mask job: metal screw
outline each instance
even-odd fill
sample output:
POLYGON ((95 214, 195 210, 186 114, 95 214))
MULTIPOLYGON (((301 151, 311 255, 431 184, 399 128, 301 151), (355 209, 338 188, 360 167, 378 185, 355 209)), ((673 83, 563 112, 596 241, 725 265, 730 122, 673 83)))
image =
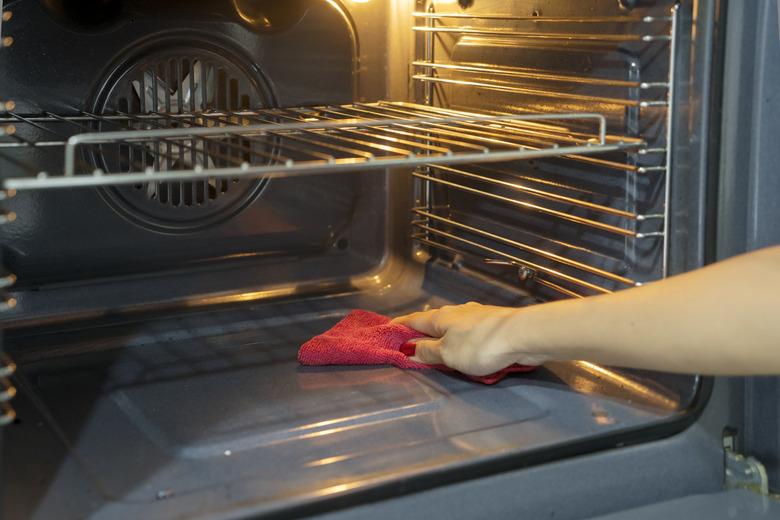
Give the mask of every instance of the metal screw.
POLYGON ((520 266, 518 269, 519 277, 520 281, 526 281, 535 278, 536 274, 534 270, 524 266, 520 266))
POLYGON ((2 39, 2 45, 5 47, 9 47, 13 44, 14 40, 13 37, 7 36, 2 39))
POLYGON ((2 21, 9 21, 12 17, 13 16, 12 11, 4 11, 2 15, 2 21))

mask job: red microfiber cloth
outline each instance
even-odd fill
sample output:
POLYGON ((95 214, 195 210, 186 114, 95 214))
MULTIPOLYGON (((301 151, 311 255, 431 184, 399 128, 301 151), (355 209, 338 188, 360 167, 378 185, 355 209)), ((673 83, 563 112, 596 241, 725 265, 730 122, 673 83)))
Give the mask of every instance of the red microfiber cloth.
MULTIPOLYGON (((404 369, 436 369, 446 371, 455 371, 443 365, 429 365, 416 362, 408 357, 414 355, 415 347, 411 340, 422 338, 427 336, 404 325, 391 323, 390 318, 368 311, 354 310, 328 331, 311 339, 302 345, 298 354, 299 363, 306 365, 373 365, 388 364, 404 369)), ((494 384, 513 372, 529 372, 537 367, 516 364, 486 376, 466 376, 475 381, 486 384, 494 384)))

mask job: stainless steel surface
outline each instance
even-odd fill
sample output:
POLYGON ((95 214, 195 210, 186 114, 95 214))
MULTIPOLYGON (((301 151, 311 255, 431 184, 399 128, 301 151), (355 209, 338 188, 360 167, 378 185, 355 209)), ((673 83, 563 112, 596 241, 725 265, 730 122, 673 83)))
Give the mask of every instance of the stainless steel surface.
MULTIPOLYGON (((166 3, 155 5, 149 18, 88 34, 18 16, 23 28, 44 40, 94 46, 94 69, 73 62, 87 52, 65 51, 24 64, 37 45, 19 37, 12 64, 0 72, 0 87, 11 85, 16 105, 0 109, 0 167, 9 199, 2 236, 7 265, 19 274, 18 305, 0 319, 9 330, 6 344, 19 364, 17 408, 23 420, 6 430, 12 459, 4 465, 4 507, 17 516, 101 517, 233 516, 279 513, 358 495, 367 500, 391 498, 423 480, 430 488, 479 468, 488 473, 607 448, 680 431, 701 384, 696 377, 617 370, 585 363, 557 363, 487 388, 438 372, 404 372, 385 367, 300 368, 294 358, 298 345, 358 306, 391 315, 471 300, 517 307, 560 296, 577 298, 640 285, 661 276, 661 257, 666 255, 670 131, 675 23, 665 1, 624 14, 613 0, 583 3, 482 0, 461 13, 437 12, 455 6, 418 1, 414 18, 406 1, 339 2, 312 1, 296 30, 272 30, 211 15, 230 2, 189 2, 187 18, 166 3), (219 110, 185 104, 183 90, 171 89, 160 104, 153 87, 150 110, 97 109, 86 91, 145 37, 183 28, 212 43, 212 34, 268 77, 271 103, 219 110), (243 215, 188 234, 143 227, 105 203, 104 186, 234 178, 273 179, 243 215), (27 95, 25 82, 42 87, 27 95)), ((164 209, 181 212, 192 208, 167 199, 164 209)), ((43 3, 17 3, 29 16, 43 3)), ((0 287, 15 280, 0 275, 0 287)))
POLYGON ((728 520, 736 518, 743 520, 766 520, 780 517, 780 501, 775 497, 762 496, 756 493, 744 490, 733 490, 704 494, 691 495, 658 503, 654 503, 640 507, 615 513, 591 518, 590 520, 652 520, 662 518, 669 520, 686 520, 694 518, 706 518, 712 520, 728 520))
POLYGON ((354 295, 304 299, 142 319, 128 319, 96 329, 88 324, 17 332, 9 338, 19 365, 24 422, 7 431, 7 441, 19 447, 9 454, 11 467, 42 454, 55 469, 23 490, 24 476, 9 480, 5 492, 28 500, 13 500, 16 514, 47 514, 67 507, 72 517, 149 517, 167 506, 156 499, 160 490, 169 490, 165 501, 175 500, 181 516, 208 515, 235 505, 236 494, 248 494, 242 503, 265 513, 281 511, 292 504, 311 503, 411 479, 428 472, 455 472, 511 454, 534 453, 587 436, 605 435, 679 417, 689 397, 686 390, 624 371, 558 363, 532 374, 511 377, 492 387, 434 371, 404 371, 387 367, 300 367, 295 358, 298 344, 332 325, 351 308, 369 308, 387 314, 399 314, 424 305, 436 306, 476 296, 485 302, 518 304, 510 294, 468 281, 464 274, 431 272, 426 290, 407 282, 354 295), (52 337, 62 338, 55 353, 49 348, 52 337), (93 501, 72 499, 85 493, 97 495, 93 501))
POLYGON ((6 189, 18 190, 120 185, 155 181, 253 177, 278 178, 304 174, 414 166, 429 164, 457 164, 506 161, 574 154, 593 154, 638 147, 638 142, 607 141, 605 118, 598 114, 584 113, 496 115, 438 113, 419 109, 413 105, 381 102, 353 107, 374 114, 372 119, 352 111, 353 106, 315 107, 294 111, 273 109, 191 114, 154 113, 150 116, 131 116, 107 117, 88 113, 84 116, 65 117, 54 114, 38 117, 14 115, 6 121, 16 129, 0 145, 6 151, 63 146, 65 155, 63 172, 40 172, 28 178, 6 178, 3 183, 6 189), (590 137, 562 138, 543 147, 529 145, 527 140, 515 136, 517 129, 533 130, 538 123, 565 137, 567 123, 588 123, 592 121, 595 127, 590 137), (84 163, 81 154, 116 157, 127 165, 118 172, 84 163), (168 169, 163 166, 190 154, 201 154, 205 159, 189 169, 182 160, 180 169, 168 169), (59 141, 37 141, 27 135, 35 131, 61 136, 59 141), (127 130, 95 131, 94 122, 114 126, 125 126, 127 130), (208 166, 211 155, 229 163, 228 167, 208 166), (145 160, 133 163, 133 150, 138 150, 145 160), (401 118, 394 113, 401 107, 407 116, 401 118), (69 126, 76 126, 80 133, 70 135, 69 126), (170 154, 159 150, 163 147, 176 147, 170 154), (487 132, 472 129, 476 125, 491 129, 487 132), (146 164, 146 155, 153 156, 151 164, 146 164))

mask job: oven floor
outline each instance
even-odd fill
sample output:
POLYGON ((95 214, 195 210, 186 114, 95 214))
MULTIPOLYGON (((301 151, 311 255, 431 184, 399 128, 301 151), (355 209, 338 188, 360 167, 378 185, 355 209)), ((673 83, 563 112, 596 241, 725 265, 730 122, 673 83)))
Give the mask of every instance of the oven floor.
MULTIPOLYGON (((5 518, 84 518, 226 517, 274 512, 407 481, 419 476, 450 474, 478 464, 666 420, 680 414, 680 401, 657 385, 642 386, 641 379, 632 379, 633 389, 618 372, 591 370, 572 364, 554 364, 529 375, 516 375, 490 387, 434 371, 406 371, 385 367, 301 367, 295 359, 298 346, 313 335, 324 331, 355 306, 392 314, 468 299, 441 288, 438 293, 420 290, 396 291, 391 299, 382 294, 347 295, 143 320, 25 335, 11 334, 8 346, 19 365, 19 395, 14 402, 21 420, 5 430, 3 470, 5 518)), ((482 294, 481 300, 500 300, 500 294, 482 294)))

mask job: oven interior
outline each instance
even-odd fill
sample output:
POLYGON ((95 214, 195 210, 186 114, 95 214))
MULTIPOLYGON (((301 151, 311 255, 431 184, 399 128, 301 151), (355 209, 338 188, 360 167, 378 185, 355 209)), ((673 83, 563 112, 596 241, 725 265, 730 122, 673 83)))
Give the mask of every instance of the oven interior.
POLYGON ((186 2, 41 0, 4 3, 0 52, 0 173, 4 184, 0 240, 5 270, 4 346, 16 391, 4 409, 3 506, 8 517, 220 517, 282 513, 347 497, 390 495, 481 467, 587 451, 595 440, 613 446, 682 427, 699 393, 696 377, 615 369, 582 362, 555 363, 489 387, 439 372, 407 372, 385 367, 299 367, 297 347, 356 307, 391 315, 469 301, 524 307, 557 298, 587 297, 640 285, 672 274, 669 201, 675 159, 671 148, 678 55, 689 52, 691 5, 668 2, 395 1, 265 0, 186 2))

